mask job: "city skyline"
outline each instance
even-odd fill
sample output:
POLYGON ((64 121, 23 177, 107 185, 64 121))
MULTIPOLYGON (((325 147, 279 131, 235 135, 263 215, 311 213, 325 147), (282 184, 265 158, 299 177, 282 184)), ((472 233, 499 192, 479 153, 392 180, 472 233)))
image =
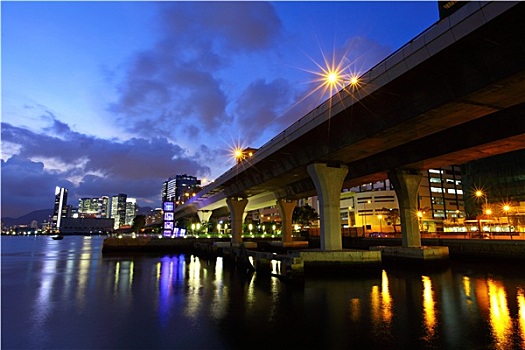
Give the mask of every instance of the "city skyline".
POLYGON ((438 2, 417 2, 158 2, 2 2, 3 61, 2 106, 2 217, 15 217, 52 206, 55 186, 68 188, 71 200, 105 194, 125 193, 137 199, 139 206, 160 207, 162 182, 173 175, 185 173, 203 179, 213 179, 236 164, 229 154, 234 145, 257 148, 329 97, 315 80, 327 61, 338 63, 360 75, 438 20, 438 2))

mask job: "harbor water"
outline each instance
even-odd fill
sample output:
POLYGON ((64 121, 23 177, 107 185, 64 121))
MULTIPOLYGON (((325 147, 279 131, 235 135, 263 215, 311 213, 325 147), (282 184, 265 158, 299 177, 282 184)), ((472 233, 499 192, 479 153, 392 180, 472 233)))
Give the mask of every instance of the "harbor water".
POLYGON ((103 237, 66 236, 62 241, 40 236, 3 236, 1 240, 1 349, 389 349, 525 349, 525 270, 520 263, 485 261, 451 261, 447 266, 431 270, 404 267, 388 266, 366 275, 338 275, 306 277, 303 285, 291 284, 272 276, 242 273, 224 262, 221 257, 207 259, 190 254, 102 254, 103 237))

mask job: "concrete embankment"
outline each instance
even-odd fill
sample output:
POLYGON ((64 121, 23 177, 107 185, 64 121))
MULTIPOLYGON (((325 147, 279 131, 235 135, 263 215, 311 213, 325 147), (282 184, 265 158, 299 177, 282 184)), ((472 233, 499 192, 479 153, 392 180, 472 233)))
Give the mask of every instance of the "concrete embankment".
POLYGON ((128 237, 119 238, 113 237, 106 238, 103 243, 102 252, 105 253, 115 253, 138 252, 150 253, 151 252, 175 252, 188 251, 192 250, 197 240, 193 238, 182 238, 172 239, 160 238, 153 236, 141 237, 137 236, 136 238, 128 237))
MULTIPOLYGON (((448 247, 451 258, 485 258, 504 259, 525 260, 525 240, 489 239, 474 239, 444 238, 426 238, 422 240, 422 246, 444 246, 448 247)), ((374 246, 401 246, 401 240, 397 238, 362 238, 346 242, 345 245, 360 249, 368 249, 374 246)))

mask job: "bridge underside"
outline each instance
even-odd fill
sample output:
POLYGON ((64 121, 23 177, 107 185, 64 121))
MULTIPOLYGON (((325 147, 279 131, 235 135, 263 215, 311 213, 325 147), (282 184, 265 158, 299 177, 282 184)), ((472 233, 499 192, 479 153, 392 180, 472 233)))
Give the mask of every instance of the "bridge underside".
POLYGON ((323 164, 332 168, 347 167, 349 171, 343 180, 343 187, 351 187, 388 178, 388 174, 398 170, 417 172, 448 165, 458 164, 525 148, 525 26, 521 23, 525 17, 525 3, 477 3, 471 2, 456 12, 461 15, 443 20, 362 76, 360 86, 345 88, 329 100, 295 123, 258 150, 250 160, 242 162, 224 174, 189 203, 176 211, 176 216, 184 216, 203 209, 220 211, 225 205, 227 198, 249 198, 246 211, 275 204, 276 199, 301 199, 319 194, 307 169, 313 164, 323 164))

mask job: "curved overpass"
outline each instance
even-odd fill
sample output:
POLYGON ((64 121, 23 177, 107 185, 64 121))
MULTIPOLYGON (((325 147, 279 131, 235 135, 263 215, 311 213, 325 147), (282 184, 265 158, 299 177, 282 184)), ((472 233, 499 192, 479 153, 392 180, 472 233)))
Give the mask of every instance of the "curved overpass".
POLYGON ((175 210, 176 218, 192 214, 200 210, 217 210, 227 208, 226 199, 230 197, 249 198, 246 210, 251 210, 275 204, 276 199, 298 199, 316 195, 316 187, 306 168, 311 164, 320 163, 337 167, 349 167, 343 183, 345 187, 386 179, 389 171, 396 169, 425 170, 446 165, 463 163, 472 160, 525 148, 525 26, 521 23, 525 17, 525 3, 517 2, 467 3, 451 16, 439 21, 360 77, 360 85, 347 87, 289 127, 260 148, 249 161, 244 161, 227 171, 188 202, 175 210))

